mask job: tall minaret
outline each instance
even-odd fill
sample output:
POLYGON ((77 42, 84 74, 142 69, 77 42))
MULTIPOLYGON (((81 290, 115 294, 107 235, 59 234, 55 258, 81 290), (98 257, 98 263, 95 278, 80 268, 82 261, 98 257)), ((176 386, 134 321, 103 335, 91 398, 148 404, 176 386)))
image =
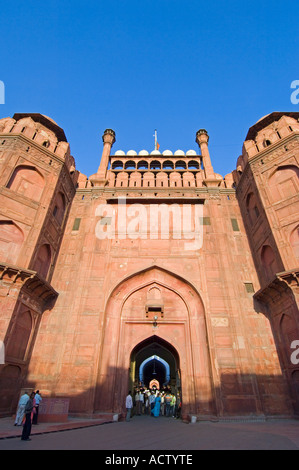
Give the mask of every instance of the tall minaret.
POLYGON ((101 160, 96 174, 92 175, 89 179, 94 186, 105 186, 106 182, 106 178, 108 166, 111 149, 116 140, 115 137, 115 132, 111 129, 106 129, 102 137, 103 143, 103 148, 101 160))
POLYGON ((200 148, 203 161, 204 172, 205 176, 204 180, 203 180, 206 186, 219 186, 219 179, 217 179, 215 174, 213 168, 210 157, 208 146, 209 137, 207 131, 204 129, 200 129, 196 134, 196 141, 200 148))

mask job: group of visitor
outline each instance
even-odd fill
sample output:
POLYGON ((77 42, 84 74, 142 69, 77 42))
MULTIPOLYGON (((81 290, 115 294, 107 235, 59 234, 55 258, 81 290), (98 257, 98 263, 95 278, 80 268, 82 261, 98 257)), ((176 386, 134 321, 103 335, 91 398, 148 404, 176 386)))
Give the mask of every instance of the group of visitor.
POLYGON ((150 415, 155 417, 164 416, 169 417, 180 418, 181 406, 181 402, 180 395, 175 393, 171 392, 170 388, 166 388, 161 391, 154 387, 153 389, 147 389, 140 387, 135 390, 133 404, 133 413, 137 415, 145 414, 146 415, 150 415))
POLYGON ((30 440, 31 426, 32 424, 37 425, 38 423, 38 416, 39 406, 42 400, 42 399, 38 389, 35 393, 34 391, 30 393, 26 391, 20 398, 18 404, 14 426, 23 426, 22 436, 21 439, 26 441, 30 440))

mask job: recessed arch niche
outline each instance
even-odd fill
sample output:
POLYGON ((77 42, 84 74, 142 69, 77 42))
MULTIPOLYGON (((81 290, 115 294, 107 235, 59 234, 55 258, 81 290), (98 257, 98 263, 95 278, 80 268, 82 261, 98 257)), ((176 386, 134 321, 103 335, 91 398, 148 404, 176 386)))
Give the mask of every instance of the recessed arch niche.
POLYGON ((103 346, 100 357, 94 406, 95 412, 124 412, 124 401, 129 388, 133 384, 131 378, 131 364, 134 351, 140 351, 140 345, 152 341, 152 337, 159 338, 157 347, 161 353, 162 344, 165 351, 176 351, 172 355, 176 360, 180 373, 183 401, 182 415, 192 413, 215 414, 214 390, 212 382, 211 363, 208 347, 205 311, 201 297, 193 285, 178 275, 157 266, 153 266, 141 271, 137 272, 122 280, 111 292, 106 305, 103 324, 102 337, 103 346), (146 306, 148 299, 148 293, 152 286, 159 289, 163 300, 163 316, 161 311, 146 312, 146 306), (153 320, 157 315, 157 322, 153 320))
POLYGON ((21 165, 16 167, 7 185, 7 187, 15 191, 21 195, 29 198, 37 202, 40 200, 43 190, 45 182, 44 178, 40 172, 34 167, 26 165, 21 165))
POLYGON ((17 315, 13 328, 12 336, 13 340, 9 341, 6 351, 7 356, 20 360, 25 360, 33 328, 33 318, 31 313, 29 309, 23 306, 17 315))
POLYGON ((46 279, 48 275, 49 270, 51 263, 51 249, 49 244, 42 244, 38 250, 32 269, 34 270, 44 278, 46 279))
POLYGON ((268 190, 274 203, 297 195, 299 190, 299 168, 294 165, 284 165, 277 168, 273 174, 269 177, 268 184, 268 190))
POLYGON ((2 262, 17 264, 17 260, 22 244, 24 240, 24 236, 23 232, 13 221, 9 220, 2 220, 0 223, 0 258, 2 262))

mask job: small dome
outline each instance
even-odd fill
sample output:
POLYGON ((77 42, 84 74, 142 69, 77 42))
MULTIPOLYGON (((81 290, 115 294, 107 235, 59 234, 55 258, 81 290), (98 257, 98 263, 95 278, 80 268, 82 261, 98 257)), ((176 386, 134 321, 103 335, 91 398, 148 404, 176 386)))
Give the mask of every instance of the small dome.
POLYGON ((150 155, 157 155, 157 156, 162 154, 157 150, 153 150, 155 151, 152 151, 150 155))
POLYGON ((178 150, 173 154, 176 156, 185 156, 185 154, 182 150, 178 150))
POLYGON ((163 156, 172 156, 173 155, 172 151, 168 150, 166 150, 163 152, 163 156))
POLYGON ((133 150, 129 150, 127 153, 127 156, 137 156, 137 152, 133 150))
POLYGON ((189 150, 186 152, 186 156, 195 156, 198 154, 194 151, 196 150, 189 150))
POLYGON ((117 156, 125 156, 125 152, 121 150, 117 150, 119 151, 116 151, 114 155, 117 156))
POLYGON ((138 155, 141 156, 148 156, 149 154, 149 152, 145 150, 141 150, 138 155))

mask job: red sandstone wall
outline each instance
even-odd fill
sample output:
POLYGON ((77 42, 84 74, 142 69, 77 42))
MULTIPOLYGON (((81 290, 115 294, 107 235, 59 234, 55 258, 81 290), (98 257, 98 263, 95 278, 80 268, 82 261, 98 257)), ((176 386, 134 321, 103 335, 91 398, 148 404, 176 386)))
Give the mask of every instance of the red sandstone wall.
POLYGON ((182 364, 189 368, 189 372, 183 371, 183 391, 188 412, 201 412, 205 414, 288 414, 287 393, 283 388, 280 368, 268 319, 255 310, 252 295, 247 293, 244 283, 252 283, 255 291, 259 286, 237 201, 232 193, 206 190, 204 212, 205 220, 211 225, 204 225, 204 240, 202 250, 185 252, 183 240, 98 240, 94 234, 98 219, 94 214, 105 193, 88 191, 78 192, 73 204, 53 279, 53 285, 60 294, 54 309, 44 315, 35 349, 29 378, 49 393, 72 396, 70 409, 74 412, 112 411, 119 411, 129 380, 128 367, 131 350, 141 341, 152 335, 152 322, 146 323, 139 273, 153 266, 166 271, 175 284, 181 277, 184 285, 192 283, 203 306, 202 324, 198 317, 191 329, 186 308, 181 308, 178 301, 174 311, 171 296, 165 295, 165 316, 159 323, 160 336, 174 345, 174 327, 169 324, 176 319, 188 324, 176 345, 182 364), (107 306, 113 290, 119 283, 135 274, 132 290, 136 292, 136 304, 128 301, 113 317, 107 319, 107 306), (199 342, 207 342, 206 359, 189 351, 199 342), (129 328, 128 339, 121 339, 124 323, 135 320, 136 326, 129 328), (115 386, 113 377, 119 368, 125 371, 115 386), (116 393, 116 398, 103 400, 100 390, 106 390, 105 396, 116 393), (80 230, 72 230, 75 218, 81 218, 80 230), (120 347, 124 340, 121 362, 115 352, 120 347), (234 232, 231 218, 237 219, 239 230, 234 232))
POLYGON ((263 310, 268 317, 272 328, 283 374, 288 382, 292 399, 292 404, 297 414, 299 410, 299 373, 298 364, 293 364, 291 360, 292 351, 291 347, 292 341, 299 339, 298 280, 298 271, 299 259, 298 248, 299 178, 299 131, 298 116, 284 116, 279 113, 275 113, 264 118, 265 125, 261 128, 258 123, 250 130, 250 139, 245 142, 242 157, 240 161, 239 181, 237 189, 237 195, 261 285, 261 289, 254 297, 261 302, 263 310))
MULTIPOLYGON (((51 282, 51 287, 58 296, 54 306, 44 311, 33 288, 24 290, 22 276, 17 274, 18 284, 14 283, 15 271, 1 271, 1 301, 6 313, 0 316, 2 331, 12 339, 28 336, 29 318, 23 307, 27 305, 33 324, 24 364, 12 356, 3 379, 6 388, 16 389, 29 363, 25 384, 40 388, 45 396, 71 397, 70 413, 85 414, 106 411, 121 412, 132 375, 130 371, 134 352, 154 336, 160 337, 158 343, 172 354, 181 371, 183 402, 183 414, 216 415, 290 415, 293 409, 287 385, 292 383, 280 363, 280 333, 259 301, 264 304, 264 297, 252 294, 269 286, 269 269, 285 269, 291 265, 291 253, 297 253, 296 222, 292 203, 286 205, 268 200, 270 187, 285 183, 274 175, 273 184, 267 187, 266 178, 273 177, 268 162, 263 173, 260 155, 255 160, 256 144, 247 142, 235 176, 239 203, 232 188, 232 177, 228 174, 224 182, 212 169, 207 148, 208 137, 205 131, 199 132, 205 165, 196 184, 170 185, 165 193, 162 185, 137 187, 128 181, 128 186, 115 185, 108 172, 108 184, 104 189, 105 173, 103 168, 89 180, 79 174, 79 187, 72 202, 76 175, 66 142, 56 142, 53 130, 62 135, 52 122, 49 133, 28 116, 24 122, 7 119, 0 122, 3 138, 0 154, 2 211, 2 233, 10 234, 11 251, 0 246, 6 262, 19 264, 23 273, 26 268, 37 270, 51 282), (133 202, 150 202, 166 194, 169 202, 177 202, 180 207, 194 198, 204 204, 203 246, 199 249, 186 249, 185 242, 172 236, 168 239, 131 239, 120 236, 100 241, 96 236, 96 228, 102 220, 96 211, 99 205, 120 195, 126 195, 133 202), (146 315, 145 303, 151 287, 159 287, 163 300, 163 317, 159 314, 157 327, 153 327, 153 318, 146 315), (248 221, 255 213, 255 201, 260 205, 262 221, 249 230, 248 221), (275 255, 264 248, 263 255, 267 269, 263 270, 259 257, 262 244, 270 244, 275 255), (47 272, 42 270, 49 260, 45 244, 51 246, 51 259, 47 272), (247 165, 248 157, 257 162, 259 170, 247 165), (256 198, 249 203, 250 215, 247 209, 249 189, 256 198), (34 180, 39 190, 34 193, 30 184, 34 180), (29 166, 36 168, 32 181, 29 166), (61 208, 65 203, 65 215, 61 214, 61 208), (24 172, 15 171, 22 164, 24 172), (285 219, 285 209, 290 219, 285 219)), ((110 132, 105 136, 105 160, 114 135, 110 132)), ((293 139, 290 148, 288 166, 295 165, 293 139)), ((293 297, 289 295, 290 309, 295 309, 294 297, 297 293, 294 288, 293 297)), ((280 322, 288 335, 290 330, 287 321, 280 322)), ((280 162, 283 156, 280 149, 275 158, 280 162)), ((9 346, 11 355, 16 355, 16 348, 9 346)))
POLYGON ((41 115, 35 115, 34 120, 30 117, 0 120, 0 298, 0 311, 1 339, 5 343, 6 365, 0 365, 0 382, 4 397, 0 402, 0 413, 8 411, 15 406, 14 402, 18 396, 16 392, 21 386, 26 374, 41 315, 49 300, 57 295, 49 283, 62 238, 64 228, 72 198, 75 192, 76 173, 72 168, 73 160, 69 153, 69 147, 67 141, 60 141, 54 131, 47 127, 53 123, 41 115))

